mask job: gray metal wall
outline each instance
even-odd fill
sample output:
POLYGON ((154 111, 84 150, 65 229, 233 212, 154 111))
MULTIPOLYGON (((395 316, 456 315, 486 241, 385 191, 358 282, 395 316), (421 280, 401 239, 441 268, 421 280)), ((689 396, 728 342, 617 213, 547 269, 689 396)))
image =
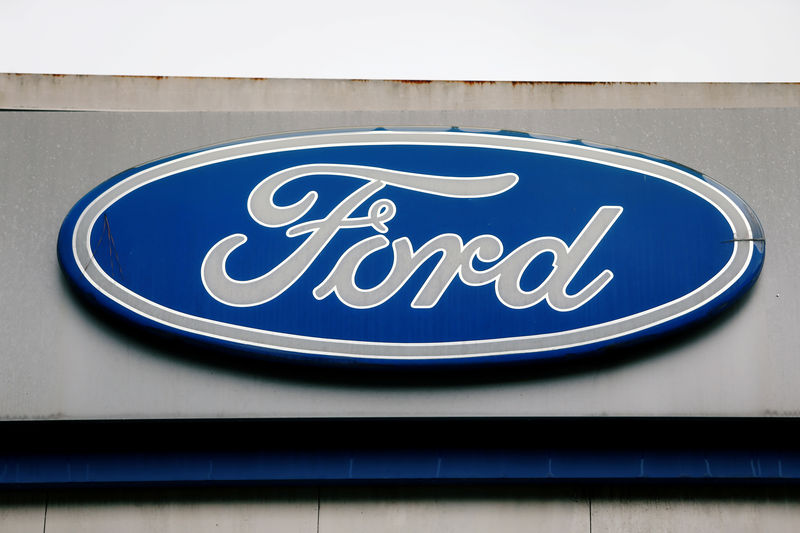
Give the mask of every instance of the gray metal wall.
POLYGON ((791 488, 763 488, 747 491, 725 488, 678 489, 672 488, 620 488, 518 487, 483 487, 285 488, 261 488, 202 490, 154 490, 0 493, 0 531, 20 533, 190 532, 239 532, 272 531, 305 533, 414 532, 497 532, 618 533, 703 531, 709 533, 770 532, 797 532, 800 528, 799 492, 791 488))
POLYGON ((0 387, 0 419, 224 417, 558 415, 647 415, 793 416, 800 412, 800 355, 799 301, 800 227, 796 213, 800 193, 800 85, 624 85, 481 84, 259 80, 217 81, 217 93, 207 88, 208 80, 162 80, 123 78, 4 76, 0 81, 0 169, 0 387), (70 293, 55 258, 56 236, 64 215, 78 199, 96 185, 126 168, 175 152, 225 140, 274 132, 367 125, 453 125, 510 129, 584 139, 664 156, 702 171, 737 192, 757 211, 768 239, 766 261, 760 280, 737 308, 698 333, 643 349, 632 358, 565 372, 526 372, 482 378, 390 382, 326 379, 294 372, 200 360, 136 339, 95 319, 70 293), (234 112, 237 91, 252 95, 234 112), (77 107, 106 111, 47 111, 77 107), (169 108, 206 111, 142 111, 169 108))

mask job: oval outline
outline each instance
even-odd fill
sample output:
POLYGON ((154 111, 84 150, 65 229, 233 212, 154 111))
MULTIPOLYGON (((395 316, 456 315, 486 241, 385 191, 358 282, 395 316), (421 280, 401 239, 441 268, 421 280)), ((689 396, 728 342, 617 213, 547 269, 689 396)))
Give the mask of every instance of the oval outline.
MULTIPOLYGON (((111 301, 113 311, 127 310, 146 324, 158 324, 170 331, 247 351, 312 358, 399 363, 411 363, 513 359, 543 359, 592 349, 646 330, 656 330, 665 324, 708 307, 736 284, 753 265, 755 235, 761 236, 761 225, 750 209, 751 219, 741 208, 750 208, 741 198, 709 179, 672 163, 627 150, 591 146, 578 141, 557 140, 501 131, 467 131, 456 129, 392 129, 379 128, 307 132, 269 136, 220 144, 158 159, 117 175, 89 192, 73 208, 65 220, 59 238, 59 257, 68 272, 75 271, 101 295, 111 301), (94 260, 90 239, 92 229, 103 212, 120 198, 152 182, 196 168, 230 160, 278 152, 337 146, 357 146, 362 145, 423 145, 475 147, 537 153, 587 161, 651 176, 674 184, 699 197, 719 211, 734 232, 733 252, 724 267, 700 287, 665 304, 614 320, 580 328, 545 334, 462 341, 423 343, 372 342, 314 337, 257 329, 195 316, 171 309, 142 297, 110 278, 94 260), (548 345, 540 343, 572 336, 577 339, 548 345), (641 318, 652 315, 657 317, 639 324, 641 318), (693 301, 702 293, 709 293, 698 302, 693 301), (231 336, 229 332, 238 332, 249 336, 231 336), (64 231, 73 219, 72 231, 64 231), (65 261, 68 252, 73 262, 65 261), (633 327, 623 328, 633 321, 633 327)), ((730 300, 755 281, 763 263, 762 253, 750 279, 730 300)))

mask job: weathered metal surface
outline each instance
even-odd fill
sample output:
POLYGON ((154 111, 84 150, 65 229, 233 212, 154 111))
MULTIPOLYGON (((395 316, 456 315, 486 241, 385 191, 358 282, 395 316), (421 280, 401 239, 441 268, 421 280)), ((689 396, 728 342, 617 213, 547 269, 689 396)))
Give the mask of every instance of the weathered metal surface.
POLYGON ((18 533, 39 533, 45 530, 45 511, 47 498, 45 494, 27 491, 13 492, 0 491, 0 530, 18 533))
POLYGON ((370 532, 378 530, 388 532, 485 531, 499 529, 510 532, 562 531, 588 533, 658 531, 750 532, 754 531, 793 532, 800 528, 797 486, 749 488, 717 486, 619 486, 608 488, 603 485, 580 487, 569 485, 527 486, 466 486, 430 487, 377 485, 366 487, 309 487, 193 489, 182 488, 68 491, 32 490, 13 495, 0 493, 0 514, 4 531, 42 533, 127 531, 144 532, 241 532, 277 530, 295 533, 370 532))
MULTIPOLYGON (((800 156, 800 109, 795 105, 769 110, 770 98, 748 100, 752 108, 722 109, 714 99, 696 100, 696 109, 536 109, 492 110, 482 107, 459 110, 459 90, 443 90, 451 106, 416 102, 430 111, 347 111, 311 111, 300 106, 290 113, 89 113, 7 112, 0 114, 0 159, 5 162, 0 172, 0 296, 5 303, 0 312, 0 332, 5 340, 0 352, 0 418, 24 418, 336 416, 587 415, 795 415, 800 413, 800 365, 795 364, 800 348, 800 280, 795 274, 800 255, 796 206, 800 193, 796 162, 800 156), (219 360, 128 336, 88 314, 71 293, 59 271, 53 252, 59 225, 72 204, 100 180, 144 161, 217 141, 287 131, 359 126, 456 124, 536 132, 591 140, 666 156, 713 176, 746 199, 760 216, 771 251, 759 282, 733 313, 725 314, 704 329, 640 351, 623 352, 605 364, 561 370, 531 369, 504 374, 447 376, 444 385, 423 377, 385 382, 370 376, 346 380, 337 375, 301 374, 290 368, 222 364, 219 360)), ((336 95, 321 90, 313 93, 320 109, 333 109, 341 103, 336 95)), ((730 88, 739 94, 756 94, 759 86, 743 85, 730 88)), ((377 91, 373 98, 386 102, 392 91, 377 91)), ((610 95, 625 89, 609 87, 610 95)))
POLYGON ((103 533, 111 530, 123 533, 177 533, 185 531, 200 533, 244 533, 268 531, 278 531, 290 533, 314 533, 319 531, 319 511, 318 490, 312 487, 296 488, 260 488, 238 488, 209 492, 175 489, 163 491, 105 491, 101 493, 75 491, 48 492, 47 523, 36 531, 43 533, 103 533))
MULTIPOLYGON (((800 105, 800 84, 776 83, 620 83, 445 81, 283 79, 48 75, 42 74, 0 74, 0 109, 104 110, 123 111, 380 111, 425 110, 429 111, 458 110, 462 111, 527 109, 640 109, 794 107, 800 105)), ((485 126, 477 123, 468 126, 485 126)))

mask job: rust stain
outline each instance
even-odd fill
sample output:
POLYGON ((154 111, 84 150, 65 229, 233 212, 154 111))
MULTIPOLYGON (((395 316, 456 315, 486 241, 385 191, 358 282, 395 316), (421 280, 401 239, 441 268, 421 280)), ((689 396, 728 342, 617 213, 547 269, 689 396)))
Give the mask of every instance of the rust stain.
MULTIPOLYGON (((399 79, 390 79, 388 80, 373 80, 376 81, 387 81, 395 83, 414 85, 422 85, 436 83, 455 84, 473 86, 511 85, 512 87, 523 86, 521 87, 536 86, 603 86, 607 87, 618 86, 645 86, 658 85, 660 82, 639 82, 617 81, 532 81, 496 80, 421 80, 399 79)), ((353 79, 348 81, 364 82, 372 80, 357 79, 353 79)))
POLYGON ((379 81, 388 81, 393 83, 397 83, 413 85, 425 85, 435 83, 455 84, 472 85, 491 85, 501 83, 505 83, 491 80, 423 80, 401 79, 391 79, 389 80, 376 80, 379 81))
POLYGON ((137 75, 116 74, 112 75, 103 75, 95 76, 100 78, 105 77, 137 80, 154 80, 159 81, 163 80, 167 81, 172 80, 219 80, 240 81, 244 80, 255 81, 266 81, 271 80, 274 78, 264 77, 246 77, 224 76, 184 76, 162 75, 137 75))
POLYGON ((433 80, 402 80, 396 79, 398 80, 387 80, 395 83, 399 83, 413 85, 427 85, 433 83, 433 80))
MULTIPOLYGON (((333 78, 281 78, 259 77, 211 76, 134 75, 117 74, 107 75, 79 74, 47 73, 4 73, 19 78, 29 78, 35 76, 54 80, 61 78, 98 78, 144 80, 153 80, 159 82, 167 82, 171 80, 212 80, 266 82, 273 80, 297 80, 362 83, 373 82, 387 82, 408 85, 455 84, 474 86, 510 85, 514 88, 521 87, 575 87, 579 86, 594 87, 641 87, 661 85, 665 86, 674 85, 730 86, 738 84, 734 82, 670 82, 630 81, 551 81, 479 80, 444 80, 385 79, 333 78)), ((800 86, 800 82, 764 82, 757 85, 800 86)))

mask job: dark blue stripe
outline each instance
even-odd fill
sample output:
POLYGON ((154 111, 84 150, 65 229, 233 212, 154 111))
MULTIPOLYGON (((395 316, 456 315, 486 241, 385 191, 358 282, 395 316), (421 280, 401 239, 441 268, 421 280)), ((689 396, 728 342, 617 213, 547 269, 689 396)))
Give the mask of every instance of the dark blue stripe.
POLYGON ((800 430, 799 418, 567 418, 315 419, 54 421, 0 422, 0 488, 34 486, 285 483, 404 481, 426 482, 583 480, 632 481, 710 480, 776 482, 800 480, 800 446, 786 437, 800 430))
POLYGON ((276 451, 261 453, 147 453, 11 455, 0 457, 0 486, 121 484, 291 482, 406 481, 432 481, 591 480, 742 480, 783 481, 800 479, 800 454, 793 452, 623 452, 555 451, 550 453, 493 450, 487 451, 401 451, 306 452, 276 451))

